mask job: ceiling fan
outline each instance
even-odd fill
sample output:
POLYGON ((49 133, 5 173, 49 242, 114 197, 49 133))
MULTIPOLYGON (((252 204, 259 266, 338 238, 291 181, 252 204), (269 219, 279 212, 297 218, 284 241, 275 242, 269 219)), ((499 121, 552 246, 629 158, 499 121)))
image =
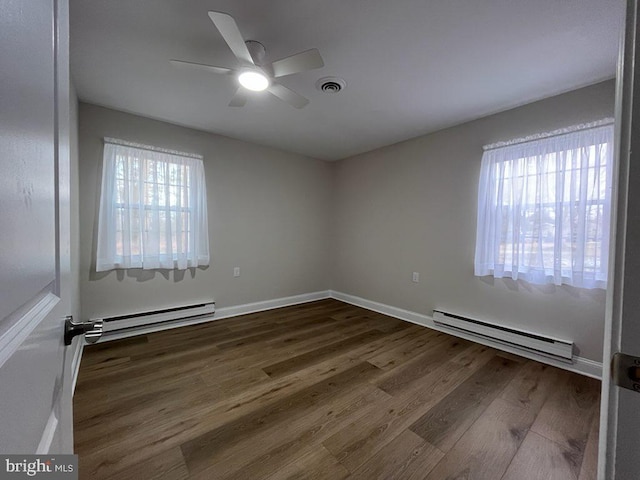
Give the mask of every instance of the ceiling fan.
POLYGON ((263 45, 256 41, 245 41, 242 36, 233 17, 226 13, 210 11, 208 15, 240 63, 239 67, 235 69, 178 60, 169 60, 173 66, 204 70, 209 72, 235 76, 240 84, 235 94, 231 100, 228 106, 240 107, 245 105, 249 91, 267 91, 276 97, 297 108, 302 108, 308 104, 309 100, 279 83, 274 79, 289 75, 323 67, 324 63, 318 49, 312 49, 289 56, 271 63, 264 63, 265 49, 263 45))

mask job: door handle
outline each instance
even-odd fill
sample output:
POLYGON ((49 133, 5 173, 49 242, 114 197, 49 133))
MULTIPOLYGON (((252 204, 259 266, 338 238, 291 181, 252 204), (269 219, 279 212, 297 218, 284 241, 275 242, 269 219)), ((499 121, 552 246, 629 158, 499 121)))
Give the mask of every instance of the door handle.
POLYGON ((614 383, 620 387, 635 391, 640 393, 640 357, 636 357, 618 352, 613 355, 611 366, 612 372, 611 372, 614 383))
POLYGON ((102 336, 103 328, 103 321, 99 320, 82 322, 74 322, 72 316, 68 316, 65 318, 64 333, 64 342, 66 346, 71 345, 73 337, 83 334, 85 335, 85 341, 88 343, 95 343, 102 336))

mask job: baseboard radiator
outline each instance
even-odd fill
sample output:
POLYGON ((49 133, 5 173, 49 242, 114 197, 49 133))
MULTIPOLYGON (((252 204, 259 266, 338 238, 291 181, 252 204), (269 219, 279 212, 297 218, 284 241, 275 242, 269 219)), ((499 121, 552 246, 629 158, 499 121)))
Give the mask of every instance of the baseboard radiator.
POLYGON ((454 331, 462 332, 476 337, 490 340, 498 343, 566 362, 572 363, 573 347, 573 342, 554 338, 498 325, 436 310, 433 315, 434 322, 437 326, 454 331))
MULTIPOLYGON (((196 304, 166 308, 158 310, 134 313, 102 318, 103 324, 103 332, 107 335, 111 332, 133 329, 138 327, 151 325, 180 320, 191 319, 213 315, 215 311, 215 302, 207 302, 196 304)), ((101 319, 90 319, 93 321, 101 319)))

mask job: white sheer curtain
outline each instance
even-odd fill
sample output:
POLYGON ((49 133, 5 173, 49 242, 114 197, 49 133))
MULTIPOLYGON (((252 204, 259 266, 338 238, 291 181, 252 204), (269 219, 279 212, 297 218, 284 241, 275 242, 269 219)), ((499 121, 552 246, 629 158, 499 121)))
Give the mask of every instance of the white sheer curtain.
POLYGON ((185 269, 209 264, 209 248, 207 218, 207 203, 203 162, 201 157, 105 138, 98 230, 96 271, 124 268, 163 269, 185 269))
POLYGON ((475 270, 477 276, 509 277, 535 283, 566 284, 584 288, 606 288, 608 263, 613 147, 613 125, 605 124, 529 141, 486 149, 483 156, 479 186, 475 270))

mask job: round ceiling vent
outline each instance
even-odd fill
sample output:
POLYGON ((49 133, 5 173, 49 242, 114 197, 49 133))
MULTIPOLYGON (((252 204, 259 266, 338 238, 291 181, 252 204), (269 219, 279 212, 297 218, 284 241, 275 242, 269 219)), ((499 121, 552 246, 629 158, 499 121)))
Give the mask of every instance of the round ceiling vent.
POLYGON ((346 83, 343 79, 335 77, 325 77, 320 79, 316 82, 316 86, 320 91, 328 93, 337 93, 341 91, 346 87, 346 83))

